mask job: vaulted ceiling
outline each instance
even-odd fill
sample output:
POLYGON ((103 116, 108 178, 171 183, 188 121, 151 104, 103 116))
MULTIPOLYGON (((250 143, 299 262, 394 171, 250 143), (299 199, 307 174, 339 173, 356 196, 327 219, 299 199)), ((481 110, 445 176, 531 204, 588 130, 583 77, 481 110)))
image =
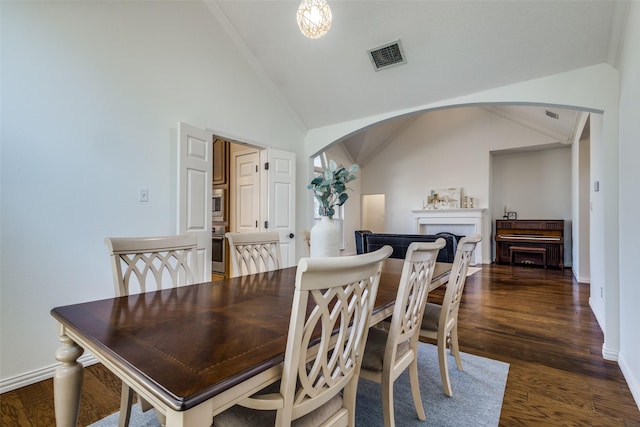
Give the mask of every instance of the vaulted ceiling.
MULTIPOLYGON (((327 35, 315 40, 304 37, 297 28, 296 15, 298 0, 204 0, 216 19, 223 25, 238 47, 304 126, 310 129, 368 116, 415 107, 458 96, 600 63, 615 64, 625 20, 624 15, 627 2, 591 0, 583 1, 542 0, 496 1, 442 1, 400 0, 384 1, 328 0, 333 12, 333 24, 327 35), (401 40, 406 64, 375 71, 367 51, 394 40, 401 40)), ((407 125, 413 119, 403 118, 380 125, 375 131, 352 136, 345 144, 356 160, 358 155, 368 156, 384 140, 407 125)), ((549 123, 549 131, 562 138, 568 124, 575 120, 565 113, 562 121, 549 121, 543 108, 505 107, 501 114, 540 125, 549 123)))

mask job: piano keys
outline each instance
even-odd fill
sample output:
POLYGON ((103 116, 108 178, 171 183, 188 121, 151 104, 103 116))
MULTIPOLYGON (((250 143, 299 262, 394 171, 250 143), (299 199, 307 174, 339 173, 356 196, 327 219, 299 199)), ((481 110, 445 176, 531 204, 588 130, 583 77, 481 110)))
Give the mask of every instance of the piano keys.
POLYGON ((496 262, 502 264, 514 264, 547 266, 563 268, 564 264, 564 220, 496 220, 495 238, 496 246, 496 262))

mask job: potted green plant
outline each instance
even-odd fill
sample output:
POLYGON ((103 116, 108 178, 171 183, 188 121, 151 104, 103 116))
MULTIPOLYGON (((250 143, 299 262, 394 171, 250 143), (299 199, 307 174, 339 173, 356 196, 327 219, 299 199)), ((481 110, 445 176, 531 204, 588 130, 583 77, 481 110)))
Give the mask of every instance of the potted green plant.
POLYGON ((319 215, 333 218, 336 206, 341 206, 348 200, 347 188, 347 183, 356 179, 355 171, 358 172, 358 165, 353 164, 347 169, 341 165, 338 165, 334 160, 330 160, 328 167, 324 169, 323 174, 314 178, 307 188, 313 191, 315 197, 319 203, 319 215))
POLYGON ((313 191, 314 196, 319 203, 318 213, 322 219, 311 229, 311 256, 335 256, 339 255, 339 230, 333 221, 336 207, 342 206, 347 201, 349 197, 347 193, 348 188, 347 183, 356 179, 355 172, 359 171, 356 164, 351 165, 348 169, 338 164, 334 161, 330 159, 328 167, 324 169, 322 175, 316 176, 310 183, 307 188, 313 191))

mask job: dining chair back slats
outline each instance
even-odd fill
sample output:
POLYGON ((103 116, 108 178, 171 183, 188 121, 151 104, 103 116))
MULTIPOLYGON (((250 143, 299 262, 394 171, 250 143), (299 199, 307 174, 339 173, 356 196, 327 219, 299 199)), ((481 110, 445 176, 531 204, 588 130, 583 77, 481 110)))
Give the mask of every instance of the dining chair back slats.
POLYGON ((258 233, 226 233, 225 236, 229 243, 231 266, 232 268, 231 277, 235 277, 275 270, 283 267, 280 248, 280 236, 278 232, 260 232, 258 233))
MULTIPOLYGON (((105 241, 110 253, 114 285, 116 296, 126 296, 131 294, 136 286, 138 292, 143 293, 148 291, 197 283, 201 281, 197 260, 197 237, 191 234, 177 236, 118 238, 106 238, 105 241)), ((122 387, 120 413, 118 427, 125 427, 129 425, 133 392, 130 387, 123 382, 122 387)), ((141 408, 145 411, 153 407, 145 400, 140 399, 141 408)), ((165 415, 156 410, 159 421, 164 425, 165 415)))
POLYGON ((223 427, 243 424, 255 426, 268 425, 287 426, 294 420, 303 425, 328 425, 355 426, 355 402, 358 376, 365 344, 369 330, 371 312, 375 303, 383 261, 391 255, 392 247, 386 246, 376 251, 362 255, 341 257, 303 258, 299 261, 296 274, 296 281, 281 380, 275 393, 259 393, 245 400, 214 418, 214 425, 223 427))
POLYGON ((446 353, 447 345, 449 345, 459 370, 463 370, 459 349, 457 326, 459 309, 467 277, 468 269, 476 246, 481 240, 481 236, 477 234, 463 238, 458 242, 457 249, 442 305, 430 303, 426 305, 419 336, 437 341, 437 350, 442 384, 444 393, 448 396, 453 396, 448 370, 446 353))
POLYGON ((419 334, 431 282, 439 250, 445 246, 445 240, 440 238, 434 242, 414 242, 409 245, 404 262, 391 321, 388 330, 372 329, 365 350, 361 373, 362 378, 381 383, 382 389, 384 427, 394 426, 393 382, 408 367, 413 399, 417 415, 420 420, 426 419, 419 388, 417 359, 419 334))
POLYGON ((450 286, 452 291, 448 293, 442 304, 442 311, 446 314, 441 314, 441 318, 446 319, 446 328, 449 329, 457 318, 468 270, 473 253, 473 249, 476 243, 463 242, 456 254, 457 261, 455 259, 447 286, 448 291, 450 286))
POLYGON ((140 293, 158 289, 196 283, 200 281, 196 252, 197 244, 195 235, 172 236, 141 238, 108 238, 104 240, 110 251, 116 296, 129 295, 136 285, 140 293))

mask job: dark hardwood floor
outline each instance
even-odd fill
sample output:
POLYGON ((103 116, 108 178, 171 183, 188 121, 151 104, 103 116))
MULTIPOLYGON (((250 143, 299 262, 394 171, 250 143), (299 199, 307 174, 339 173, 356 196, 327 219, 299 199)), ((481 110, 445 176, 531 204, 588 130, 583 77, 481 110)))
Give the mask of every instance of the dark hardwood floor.
MULTIPOLYGON (((640 413, 616 363, 603 360, 601 353, 603 336, 588 304, 590 286, 573 281, 570 269, 560 270, 513 266, 484 265, 482 270, 468 279, 459 315, 460 344, 462 351, 507 362, 510 366, 500 421, 501 426, 640 426, 640 413)), ((1 395, 1 426, 54 426, 53 389, 51 379, 1 395)), ((85 426, 117 410, 119 404, 120 382, 99 364, 85 369, 79 424, 85 426)), ((442 290, 430 294, 430 300, 436 302, 442 297, 442 290)))

